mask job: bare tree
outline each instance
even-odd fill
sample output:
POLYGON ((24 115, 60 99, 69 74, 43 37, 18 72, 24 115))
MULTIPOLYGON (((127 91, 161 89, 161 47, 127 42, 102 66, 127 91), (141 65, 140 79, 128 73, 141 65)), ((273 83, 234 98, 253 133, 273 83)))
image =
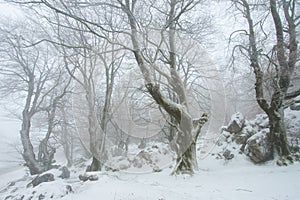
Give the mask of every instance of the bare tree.
MULTIPOLYGON (((107 131, 107 125, 110 118, 112 95, 116 74, 121 65, 123 58, 125 54, 115 49, 114 45, 93 34, 84 26, 78 22, 74 25, 72 25, 67 17, 63 20, 61 19, 56 21, 56 25, 58 30, 56 34, 60 43, 65 45, 56 45, 61 51, 64 56, 66 67, 72 77, 81 87, 83 89, 87 107, 88 130, 90 138, 90 151, 93 157, 93 160, 89 170, 94 171, 101 170, 102 167, 106 160, 106 148, 105 150, 107 131), (102 84, 105 86, 104 93, 104 98, 99 98, 99 95, 103 90, 101 90, 102 84), (72 37, 67 36, 70 32, 74 33, 72 37), (102 77, 104 77, 104 82, 102 81, 102 77)), ((109 34, 110 40, 114 41, 114 33, 109 34)))
POLYGON ((234 47, 239 50, 246 56, 255 75, 255 82, 256 100, 259 105, 269 117, 270 129, 270 134, 268 139, 272 147, 273 153, 277 152, 281 156, 286 156, 290 154, 286 136, 286 131, 284 123, 284 100, 295 97, 300 94, 300 89, 289 93, 290 80, 296 66, 298 48, 296 34, 296 28, 299 23, 299 16, 296 11, 296 0, 285 0, 275 1, 277 0, 262 1, 258 4, 251 4, 248 0, 234 1, 236 8, 242 13, 248 24, 248 30, 241 30, 248 39, 248 45, 240 44, 234 47), (260 6, 266 14, 264 18, 257 21, 253 18, 253 14, 260 6), (265 83, 267 75, 270 76, 271 70, 271 91, 270 98, 267 97, 265 83), (270 23, 275 27, 268 35, 265 29, 267 19, 269 19, 269 12, 271 16, 270 23), (269 50, 265 44, 265 39, 273 45, 269 50), (264 34, 264 39, 259 35, 258 31, 264 34))
MULTIPOLYGON (((176 31, 191 31, 188 23, 184 23, 186 19, 192 16, 187 16, 201 1, 192 0, 186 1, 182 0, 160 1, 155 1, 117 0, 109 2, 101 1, 92 1, 88 2, 76 1, 72 2, 56 1, 22 1, 21 3, 27 5, 43 5, 57 13, 81 24, 84 28, 84 32, 88 32, 111 43, 116 43, 121 47, 130 50, 133 54, 145 81, 145 85, 149 93, 158 105, 166 112, 174 118, 177 124, 174 124, 176 131, 173 142, 177 155, 177 162, 174 170, 174 174, 183 173, 192 173, 197 169, 196 152, 196 141, 200 133, 201 128, 208 119, 207 114, 203 114, 200 118, 194 120, 191 114, 187 96, 187 89, 185 84, 178 69, 178 49, 176 45, 176 31), (152 45, 156 50, 155 55, 159 55, 161 59, 147 60, 143 51, 145 42, 152 45), (144 30, 152 24, 154 29, 159 29, 160 34, 159 41, 153 40, 144 30), (176 93, 176 101, 170 99, 164 94, 164 90, 160 86, 170 87, 176 93), (123 36, 116 42, 112 41, 108 34, 114 32, 123 36), (161 84, 153 73, 157 73, 167 81, 167 84, 161 84), (115 20, 107 21, 107 16, 115 15, 115 20), (157 62, 164 65, 163 70, 156 66, 157 62), (149 11, 149 15, 147 19, 141 16, 149 11), (162 45, 166 46, 166 51, 162 51, 162 45), (126 38, 130 41, 131 45, 127 43, 126 38), (99 11, 111 11, 104 13, 99 11)), ((65 42, 58 43, 65 46, 65 42)), ((64 27, 70 27, 68 24, 64 27)))
POLYGON ((203 114, 199 119, 193 119, 190 114, 187 96, 186 93, 186 88, 177 70, 176 57, 175 33, 176 27, 182 14, 193 8, 197 2, 191 1, 186 2, 182 1, 173 1, 165 2, 168 6, 167 19, 165 27, 162 27, 162 32, 166 32, 167 36, 166 38, 169 49, 167 56, 168 61, 166 64, 169 68, 170 75, 163 74, 167 78, 178 98, 178 103, 167 98, 161 91, 160 86, 151 75, 151 71, 155 65, 147 62, 143 56, 141 42, 139 39, 139 28, 138 21, 135 16, 137 1, 128 2, 130 1, 118 1, 121 8, 126 14, 131 31, 130 36, 133 48, 132 48, 135 58, 144 78, 146 87, 148 91, 157 104, 161 107, 170 115, 175 118, 176 122, 178 123, 176 135, 174 138, 174 148, 177 154, 176 165, 173 172, 174 174, 185 173, 194 173, 194 170, 198 168, 196 157, 196 142, 202 127, 208 119, 207 114, 203 114))
POLYGON ((15 27, 9 27, 6 29, 1 29, 1 60, 2 64, 0 70, 3 79, 1 83, 1 92, 9 95, 13 95, 18 98, 24 97, 24 104, 21 118, 22 122, 20 133, 23 149, 22 155, 29 169, 31 174, 37 174, 49 169, 51 165, 55 151, 54 149, 48 149, 50 135, 54 126, 54 120, 56 107, 59 101, 66 92, 66 86, 61 90, 57 90, 58 86, 65 85, 63 77, 63 70, 58 62, 55 58, 55 54, 50 46, 31 46, 32 42, 35 38, 27 34, 33 28, 28 25, 19 25, 15 27), (33 117, 37 114, 47 110, 48 116, 48 130, 45 138, 41 141, 40 148, 40 152, 38 158, 36 157, 33 145, 31 141, 31 130, 33 117))

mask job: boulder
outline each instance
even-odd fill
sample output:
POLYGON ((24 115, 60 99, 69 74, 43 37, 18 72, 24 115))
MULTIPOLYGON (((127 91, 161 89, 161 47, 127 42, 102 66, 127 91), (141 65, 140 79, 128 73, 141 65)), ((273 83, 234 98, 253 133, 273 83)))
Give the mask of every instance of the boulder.
POLYGON ((262 129, 261 131, 255 134, 248 139, 246 143, 245 150, 246 155, 255 163, 259 163, 267 161, 271 159, 272 159, 272 153, 271 149, 272 149, 270 142, 268 140, 269 129, 262 129))
POLYGON ((60 169, 62 172, 62 173, 59 177, 63 179, 67 179, 70 178, 70 172, 67 167, 63 166, 65 167, 63 167, 60 169))
POLYGON ((226 161, 227 160, 232 160, 230 159, 234 158, 234 154, 232 154, 230 150, 226 149, 223 154, 223 155, 226 161))
POLYGON ((245 125, 242 130, 238 133, 237 133, 233 136, 233 140, 238 144, 240 144, 245 145, 247 141, 250 137, 256 133, 256 130, 250 125, 246 123, 245 124, 245 125))
POLYGON ((84 182, 88 180, 92 181, 96 181, 100 178, 95 174, 82 174, 84 175, 79 175, 79 179, 82 181, 84 181, 84 182))
POLYGON ((54 181, 54 175, 50 173, 45 173, 47 174, 40 175, 33 179, 31 183, 33 186, 34 187, 44 182, 49 182, 54 181))
POLYGON ((252 125, 258 126, 259 130, 260 129, 268 128, 269 126, 269 120, 267 115, 265 114, 258 114, 252 123, 254 124, 252 125))
POLYGON ((291 110, 295 110, 299 111, 300 109, 300 100, 295 100, 295 102, 293 102, 293 103, 290 107, 291 110))
POLYGON ((244 116, 240 113, 239 112, 237 113, 232 116, 230 121, 226 129, 226 131, 230 132, 231 133, 239 133, 242 129, 244 125, 245 121, 245 120, 244 116))

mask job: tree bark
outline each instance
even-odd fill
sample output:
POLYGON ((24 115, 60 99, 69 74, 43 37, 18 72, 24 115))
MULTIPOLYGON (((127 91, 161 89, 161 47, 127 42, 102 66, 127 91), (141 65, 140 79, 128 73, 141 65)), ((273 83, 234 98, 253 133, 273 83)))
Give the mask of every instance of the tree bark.
POLYGON ((270 134, 269 138, 273 151, 271 152, 277 152, 279 156, 288 156, 290 153, 286 135, 286 130, 284 120, 284 116, 282 108, 279 109, 268 114, 270 127, 270 134))

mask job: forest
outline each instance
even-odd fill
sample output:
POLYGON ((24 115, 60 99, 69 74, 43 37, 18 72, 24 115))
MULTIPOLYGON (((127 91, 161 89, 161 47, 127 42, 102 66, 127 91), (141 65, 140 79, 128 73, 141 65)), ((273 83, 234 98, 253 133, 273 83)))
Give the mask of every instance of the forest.
POLYGON ((157 200, 178 199, 298 199, 300 195, 299 189, 300 133, 300 54, 299 50, 300 28, 300 0, 72 0, 0 0, 0 135, 3 139, 0 143, 0 198, 5 200, 54 199, 153 199, 157 200))

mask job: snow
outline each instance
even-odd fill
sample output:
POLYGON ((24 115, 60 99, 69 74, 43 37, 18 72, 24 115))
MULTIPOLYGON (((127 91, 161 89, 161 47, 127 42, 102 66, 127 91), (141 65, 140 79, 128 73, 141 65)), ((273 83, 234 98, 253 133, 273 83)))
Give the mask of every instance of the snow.
POLYGON ((278 168, 274 169, 272 166, 262 167, 237 167, 234 168, 222 166, 218 170, 208 171, 201 171, 192 177, 181 176, 177 177, 169 176, 168 172, 153 174, 149 174, 133 176, 129 174, 125 174, 119 173, 115 179, 108 175, 104 175, 97 183, 89 183, 80 188, 80 193, 73 193, 61 199, 94 199, 99 196, 102 199, 120 199, 124 200, 135 199, 184 199, 188 200, 197 199, 273 199, 296 199, 300 196, 297 188, 300 184, 296 184, 298 180, 296 175, 299 174, 299 167, 293 166, 284 169, 278 168), (289 176, 287 172, 295 172, 289 176), (284 186, 282 182, 288 182, 284 186))
MULTIPOLYGON (((200 199, 225 200, 233 200, 237 199, 250 200, 285 200, 283 199, 292 200, 299 199, 300 195, 299 186, 300 169, 298 161, 288 166, 280 167, 276 165, 276 161, 270 161, 264 164, 255 165, 250 161, 248 157, 240 152, 240 145, 234 142, 230 142, 232 135, 225 132, 224 138, 221 137, 212 150, 202 159, 200 153, 202 149, 198 149, 198 162, 199 170, 192 176, 187 175, 171 176, 172 168, 174 161, 169 159, 173 156, 166 149, 166 144, 160 143, 150 143, 143 149, 137 148, 137 145, 130 145, 128 154, 126 160, 122 155, 113 157, 108 161, 121 171, 115 171, 89 172, 88 175, 96 175, 100 178, 96 181, 88 181, 84 182, 79 180, 79 175, 84 174, 86 167, 75 166, 69 169, 72 176, 68 179, 63 179, 59 178, 61 171, 57 169, 52 169, 46 173, 52 173, 55 177, 55 181, 51 182, 43 183, 35 187, 28 186, 35 176, 30 176, 26 168, 22 168, 12 172, 0 174, 0 199, 4 199, 10 195, 12 196, 6 200, 27 199, 38 199, 42 198, 47 199, 77 200, 88 199, 123 200, 196 200, 200 199), (138 168, 132 166, 130 161, 135 158, 141 152, 147 152, 151 159, 157 159, 166 161, 162 163, 167 167, 161 167, 162 171, 154 173, 151 169, 151 165, 142 159, 143 163, 142 167, 138 168), (225 160, 221 153, 229 149, 234 156, 231 160, 225 160), (122 170, 121 165, 127 166, 122 170), (72 188, 71 192, 68 187, 72 188)), ((268 131, 263 128, 261 132, 268 131)), ((90 164, 89 160, 85 165, 90 164)))
MULTIPOLYGON (((0 119, 0 159, 0 199, 38 199, 44 195, 44 199, 80 200, 87 199, 124 200, 194 200, 202 199, 207 200, 254 200, 293 200, 300 199, 300 167, 298 162, 288 166, 278 167, 275 161, 270 161, 264 164, 254 165, 244 154, 240 154, 240 145, 231 143, 230 132, 223 131, 224 138, 216 136, 217 140, 209 144, 208 139, 202 142, 207 149, 205 156, 201 157, 203 148, 198 150, 198 162, 199 170, 192 176, 185 175, 175 176, 170 175, 174 164, 173 155, 165 153, 167 148, 165 144, 155 143, 159 148, 151 148, 150 157, 162 171, 153 173, 154 166, 142 159, 142 167, 134 167, 132 162, 142 150, 135 145, 129 146, 129 153, 126 158, 122 156, 111 157, 107 164, 111 168, 121 170, 115 172, 109 171, 97 172, 93 173, 100 178, 96 181, 80 181, 78 176, 85 173, 86 167, 75 166, 70 169, 71 177, 65 180, 59 178, 61 171, 53 169, 49 172, 55 175, 55 181, 41 184, 35 187, 27 186, 35 176, 30 176, 27 168, 19 165, 20 157, 15 148, 19 140, 20 123, 8 119, 3 115, 0 119), (230 160, 224 160, 221 153, 228 149, 234 154, 234 158, 230 160), (68 190, 67 186, 72 187, 72 192, 68 190)), ((227 15, 228 3, 219 1, 217 2, 210 2, 214 8, 211 12, 218 16, 216 20, 219 31, 212 36, 215 40, 208 49, 209 56, 220 65, 224 65, 226 56, 228 37, 233 31, 240 28, 242 22, 238 20, 228 25, 229 20, 232 16, 227 15)), ((258 116, 253 120, 246 120, 243 130, 246 134, 251 133, 252 137, 258 137, 253 133, 265 134, 269 122, 264 114, 258 116)), ((288 135, 297 134, 300 139, 300 111, 294 111, 287 109, 285 113, 287 119, 288 135)), ((7 17, 15 15, 18 11, 1 3, 0 8, 1 14, 7 17)), ((231 119, 241 123, 242 115, 238 114, 231 119)), ((62 155, 56 159, 59 164, 65 164, 65 160, 62 155)), ((147 144, 151 147, 155 144, 147 144)), ((149 152, 146 147, 144 151, 149 152)))
MULTIPOLYGON (((275 199, 299 199, 300 196, 299 185, 300 170, 299 163, 285 167, 277 167, 274 162, 270 162, 264 165, 257 166, 250 163, 244 156, 240 155, 235 157, 232 161, 227 162, 210 157, 204 160, 199 161, 200 170, 194 176, 170 176, 171 169, 166 169, 159 173, 144 173, 108 172, 100 172, 96 173, 99 177, 99 181, 89 181, 85 182, 79 181, 77 177, 80 172, 71 171, 72 176, 70 179, 64 180, 57 178, 55 182, 42 183, 34 188, 30 187, 26 189, 25 185, 30 181, 19 182, 18 190, 19 196, 25 195, 26 199, 32 196, 36 199, 42 194, 45 195, 45 199, 55 199, 74 200, 89 199, 122 200, 153 200, 164 200, 169 199, 173 200, 180 199, 192 200, 201 199, 225 200, 240 199, 246 200, 275 199), (67 193, 66 185, 71 185, 73 192, 67 193)), ((5 174, 0 176, 2 187, 4 179, 15 179, 21 175, 24 170, 19 170, 17 174, 11 173, 5 174)), ((4 199, 7 193, 0 192, 0 198, 4 199)), ((56 177, 58 173, 54 173, 56 177)))
POLYGON ((243 117, 242 113, 238 112, 233 115, 232 116, 230 122, 227 124, 231 124, 235 121, 237 125, 239 125, 240 128, 243 124, 244 122, 244 115, 243 117))
MULTIPOLYGON (((80 165, 70 168, 71 176, 69 179, 62 179, 58 177, 62 172, 56 168, 48 172, 55 175, 55 181, 44 183, 34 187, 29 184, 36 176, 30 176, 27 168, 19 166, 18 168, 10 167, 9 162, 5 169, 0 174, 0 199, 14 200, 21 199, 53 199, 74 200, 89 199, 122 200, 195 200, 201 199, 224 200, 233 200, 237 199, 250 200, 295 200, 300 198, 299 182, 300 172, 299 161, 289 166, 280 167, 276 165, 276 161, 270 161, 264 164, 255 165, 250 161, 248 157, 240 152, 241 146, 231 141, 232 134, 225 131, 223 133, 215 143, 212 149, 206 152, 206 156, 202 157, 203 149, 198 149, 198 162, 199 170, 192 176, 187 175, 171 176, 172 168, 174 164, 173 156, 167 146, 168 145, 158 142, 148 143, 144 149, 140 149, 135 145, 129 145, 129 152, 126 158, 122 155, 111 157, 109 161, 108 166, 117 168, 121 171, 105 171, 92 173, 100 178, 96 181, 88 181, 84 182, 79 180, 79 175, 84 174, 86 167, 90 162, 86 162, 85 166, 80 165), (140 168, 133 166, 132 161, 142 152, 147 153, 150 159, 157 162, 156 164, 163 171, 154 173, 153 170, 155 166, 146 160, 141 159, 142 165, 140 168), (231 159, 227 160, 221 155, 225 150, 229 150, 235 156, 231 159), (67 188, 72 188, 72 192, 67 188)), ((259 115, 253 120, 246 120, 244 129, 250 130, 252 132, 267 132, 268 119, 263 115, 259 115)), ((300 120, 300 112, 287 109, 285 114, 289 133, 299 128, 298 124, 300 120)), ((65 164, 62 153, 58 153, 61 158, 56 159, 61 165, 65 164)), ((6 123, 4 119, 1 124, 6 123)), ((200 141, 206 144, 207 141, 200 141)), ((6 145, 1 147, 5 149, 6 145)))

